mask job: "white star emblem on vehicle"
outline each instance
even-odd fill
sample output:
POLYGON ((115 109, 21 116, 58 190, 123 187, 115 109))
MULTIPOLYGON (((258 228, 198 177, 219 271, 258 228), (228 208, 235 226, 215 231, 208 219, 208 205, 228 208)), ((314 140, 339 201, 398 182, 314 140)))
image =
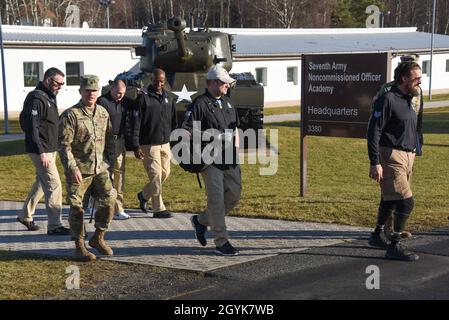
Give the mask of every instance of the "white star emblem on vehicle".
POLYGON ((173 91, 173 94, 177 95, 178 97, 177 103, 184 101, 192 102, 191 96, 195 94, 198 91, 188 91, 186 85, 184 84, 181 91, 176 91, 178 92, 173 91))

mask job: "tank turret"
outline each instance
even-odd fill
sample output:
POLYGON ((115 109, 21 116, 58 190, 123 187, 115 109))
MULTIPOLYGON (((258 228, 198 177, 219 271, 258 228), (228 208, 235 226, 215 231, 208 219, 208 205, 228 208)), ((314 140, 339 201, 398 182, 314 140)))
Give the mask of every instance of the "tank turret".
MULTIPOLYGON (((233 36, 229 34, 204 28, 199 28, 195 31, 192 27, 186 33, 186 21, 179 17, 174 17, 163 23, 150 25, 144 28, 142 35, 143 39, 142 46, 135 48, 136 55, 140 57, 140 70, 149 76, 156 67, 165 70, 168 84, 165 88, 172 93, 177 101, 178 118, 180 124, 188 104, 197 96, 204 92, 205 84, 205 77, 208 69, 215 64, 219 64, 230 72, 232 68, 233 53, 235 49, 233 42, 233 36)), ((257 84, 252 74, 248 73, 237 74, 233 73, 233 77, 238 80, 236 86, 232 88, 229 93, 236 106, 244 130, 250 128, 257 129, 262 128, 263 106, 263 86, 257 84)), ((151 79, 144 81, 144 85, 148 85, 151 79)))

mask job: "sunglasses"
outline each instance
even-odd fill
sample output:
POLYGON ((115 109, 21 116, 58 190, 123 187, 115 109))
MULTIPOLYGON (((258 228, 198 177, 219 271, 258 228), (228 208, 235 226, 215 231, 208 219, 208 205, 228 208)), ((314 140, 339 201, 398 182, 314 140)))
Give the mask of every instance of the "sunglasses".
POLYGON ((65 85, 65 83, 63 82, 61 83, 52 78, 50 78, 56 85, 60 86, 60 87, 65 85))

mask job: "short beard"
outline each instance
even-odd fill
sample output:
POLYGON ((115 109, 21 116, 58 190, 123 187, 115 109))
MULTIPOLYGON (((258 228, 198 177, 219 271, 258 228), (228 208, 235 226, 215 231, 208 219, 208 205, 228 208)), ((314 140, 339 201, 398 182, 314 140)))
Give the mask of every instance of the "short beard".
POLYGON ((419 86, 413 86, 413 84, 410 84, 408 87, 408 91, 411 96, 415 97, 420 95, 420 93, 419 86))

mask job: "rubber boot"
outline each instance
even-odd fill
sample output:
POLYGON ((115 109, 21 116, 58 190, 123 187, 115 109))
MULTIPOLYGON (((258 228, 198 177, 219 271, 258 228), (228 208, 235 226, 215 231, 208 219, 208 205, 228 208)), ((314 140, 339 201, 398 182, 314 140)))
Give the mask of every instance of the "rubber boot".
POLYGON ((99 252, 104 255, 108 255, 109 256, 113 255, 113 250, 109 247, 104 239, 104 237, 105 231, 104 231, 97 229, 96 230, 92 238, 90 239, 89 244, 92 248, 94 248, 99 252))

